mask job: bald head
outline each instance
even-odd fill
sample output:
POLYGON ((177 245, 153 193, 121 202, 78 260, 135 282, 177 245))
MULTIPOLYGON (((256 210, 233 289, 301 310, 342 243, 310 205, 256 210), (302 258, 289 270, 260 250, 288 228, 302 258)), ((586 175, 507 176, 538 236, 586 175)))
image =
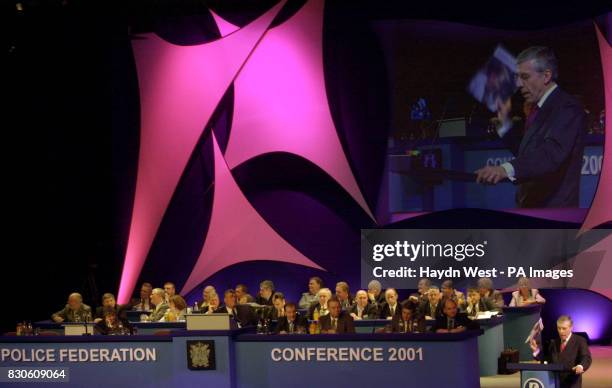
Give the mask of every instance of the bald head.
POLYGON ((74 310, 78 310, 81 307, 82 303, 82 295, 79 293, 71 293, 68 298, 68 302, 67 303, 70 309, 74 310))
POLYGON ((356 293, 355 297, 357 305, 362 308, 366 307, 368 303, 368 296, 366 291, 364 290, 360 290, 356 293))

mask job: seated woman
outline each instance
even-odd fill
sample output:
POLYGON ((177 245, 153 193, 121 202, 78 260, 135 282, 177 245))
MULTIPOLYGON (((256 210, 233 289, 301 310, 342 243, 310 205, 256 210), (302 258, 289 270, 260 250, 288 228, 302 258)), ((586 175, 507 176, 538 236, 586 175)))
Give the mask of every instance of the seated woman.
POLYGON ((206 314, 212 314, 214 313, 216 309, 218 309, 220 304, 220 300, 218 294, 215 292, 210 294, 209 301, 209 305, 208 303, 207 310, 203 313, 206 314))
POLYGON ((178 295, 173 295, 169 300, 169 306, 168 310, 165 315, 159 322, 168 322, 185 321, 186 306, 186 302, 182 296, 178 295))
POLYGON ((211 295, 217 292, 213 285, 208 285, 203 289, 203 293, 202 294, 203 298, 201 302, 197 303, 198 309, 202 312, 206 312, 210 303, 211 295))
POLYGON ((525 277, 520 277, 518 283, 518 290, 513 292, 511 301, 509 306, 514 307, 520 307, 527 306, 535 304, 543 304, 547 301, 539 293, 538 289, 532 289, 530 286, 529 279, 525 277))

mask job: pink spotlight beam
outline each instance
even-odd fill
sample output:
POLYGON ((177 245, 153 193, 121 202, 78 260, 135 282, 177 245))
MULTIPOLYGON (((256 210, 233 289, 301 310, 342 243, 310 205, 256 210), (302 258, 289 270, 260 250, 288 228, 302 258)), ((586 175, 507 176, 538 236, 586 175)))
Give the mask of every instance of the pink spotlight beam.
POLYGON ((214 146, 215 179, 213 208, 207 236, 199 257, 181 292, 184 296, 203 281, 218 271, 234 264, 247 261, 264 260, 272 260, 296 264, 322 270, 324 269, 305 256, 283 239, 262 217, 253 207, 238 186, 225 161, 212 131, 214 146))
POLYGON ((373 220, 375 219, 354 177, 338 136, 330 111, 325 86, 323 67, 322 44, 324 1, 308 1, 295 15, 284 23, 269 30, 261 41, 236 79, 234 115, 225 157, 231 169, 252 158, 271 152, 286 152, 303 157, 318 166, 342 186, 373 220))
POLYGON ((132 41, 137 66, 141 103, 141 125, 139 159, 135 197, 127 248, 118 296, 118 303, 126 303, 130 297, 162 218, 195 145, 218 103, 252 51, 284 4, 283 0, 252 23, 227 37, 207 44, 192 46, 178 46, 168 43, 154 34, 147 34, 141 39, 132 41))

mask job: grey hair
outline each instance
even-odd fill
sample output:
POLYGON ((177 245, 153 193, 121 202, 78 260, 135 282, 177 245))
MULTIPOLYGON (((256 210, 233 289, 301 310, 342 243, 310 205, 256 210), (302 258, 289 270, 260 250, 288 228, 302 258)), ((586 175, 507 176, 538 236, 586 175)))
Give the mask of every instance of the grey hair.
POLYGON ((270 280, 265 280, 260 283, 260 288, 267 288, 273 291, 275 290, 274 283, 270 280))
POLYGON ((76 292, 72 293, 71 293, 68 298, 69 300, 71 297, 75 297, 78 298, 81 303, 83 299, 81 294, 76 292))
POLYGON ((517 64, 519 64, 530 60, 534 60, 536 71, 543 72, 546 70, 550 70, 552 74, 552 80, 556 81, 558 77, 558 64, 556 56, 551 48, 543 46, 532 46, 522 51, 517 58, 517 64))
POLYGON ((391 290, 397 297, 398 295, 397 290, 394 288, 388 288, 387 290, 386 288, 385 295, 386 296, 391 290))
POLYGON ((530 282, 528 278, 526 277, 520 277, 517 283, 519 288, 522 287, 530 288, 530 282))
POLYGON ((493 290, 493 281, 489 278, 479 278, 477 282, 477 286, 480 288, 484 288, 488 290, 493 290))
POLYGON ((566 321, 570 322, 570 326, 573 326, 573 323, 572 318, 568 315, 561 315, 557 320, 557 324, 561 323, 562 322, 566 321))
POLYGON ((382 286, 380 282, 377 280, 371 280, 368 284, 368 289, 373 289, 382 290, 382 286))
POLYGON ((152 290, 152 294, 156 294, 163 297, 165 295, 165 291, 161 288, 155 288, 152 290))
POLYGON ((317 296, 317 297, 321 295, 322 293, 326 293, 330 298, 332 295, 332 293, 330 289, 328 288, 322 288, 318 291, 317 296))

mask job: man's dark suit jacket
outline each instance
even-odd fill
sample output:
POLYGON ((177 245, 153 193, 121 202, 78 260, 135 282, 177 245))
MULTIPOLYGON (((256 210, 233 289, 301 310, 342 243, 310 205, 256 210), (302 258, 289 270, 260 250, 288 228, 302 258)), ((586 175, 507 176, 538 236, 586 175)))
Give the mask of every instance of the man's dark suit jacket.
POLYGON ((321 306, 319 302, 318 302, 311 305, 308 311, 308 319, 313 320, 314 320, 314 313, 315 311, 319 311, 320 313, 321 306))
MULTIPOLYGON (((464 326, 468 330, 479 330, 479 324, 475 321, 469 319, 467 314, 458 312, 454 318, 454 328, 457 328, 459 326, 464 326)), ((447 322, 447 315, 443 315, 438 317, 437 318, 432 330, 435 332, 439 329, 448 329, 447 322)))
MULTIPOLYGON (((382 319, 387 319, 387 317, 391 316, 391 312, 390 307, 386 302, 385 304, 383 304, 379 311, 379 318, 382 319)), ((398 302, 396 305, 394 315, 397 316, 401 316, 402 305, 398 302)))
MULTIPOLYGON (((114 309, 116 314, 119 319, 123 320, 127 320, 127 315, 126 311, 128 306, 126 305, 122 305, 116 304, 114 309)), ((95 312, 94 319, 99 318, 105 319, 104 318, 104 306, 101 306, 97 307, 95 312)))
MULTIPOLYGON (((308 333, 308 321, 306 317, 302 316, 298 313, 296 313, 296 317, 294 323, 294 332, 297 332, 297 327, 303 327, 304 333, 308 333)), ((288 319, 285 315, 284 317, 279 318, 275 329, 276 335, 282 331, 289 333, 289 323, 288 319)))
POLYGON ((516 141, 517 137, 507 133, 504 140, 516 157, 511 163, 515 171, 516 182, 519 186, 516 197, 518 206, 522 208, 545 207, 577 207, 579 203, 579 187, 586 121, 586 116, 583 108, 578 101, 557 87, 547 98, 537 114, 532 124, 527 129, 520 142, 516 141))
MULTIPOLYGON (((496 311, 496 307, 491 299, 480 298, 478 305, 478 310, 479 312, 492 311, 496 311)), ((476 316, 475 309, 473 309, 469 314, 468 312, 468 316, 476 316)), ((467 314, 467 308, 469 307, 469 303, 467 304, 466 305, 465 311, 467 314)))
POLYGON ((444 316, 442 308, 443 308, 441 301, 438 303, 434 312, 431 311, 431 306, 429 302, 423 303, 419 306, 419 310, 420 315, 425 316, 429 316, 435 319, 439 317, 444 316))
POLYGON ((573 333, 570 338, 563 352, 559 351, 561 342, 560 337, 550 341, 549 345, 545 354, 539 353, 536 358, 542 361, 546 361, 553 363, 563 364, 568 371, 560 373, 560 383, 561 388, 582 388, 582 375, 577 375, 570 369, 579 364, 582 365, 585 371, 590 367, 592 360, 590 351, 586 339, 573 333))
MULTIPOLYGON (((362 313, 362 319, 377 319, 379 315, 378 312, 377 305, 371 304, 367 304, 362 313)), ((349 314, 353 313, 357 315, 358 315, 357 304, 354 304, 350 309, 348 312, 349 314)))
MULTIPOLYGON (((355 333, 355 329, 353 319, 346 311, 342 311, 338 319, 336 331, 337 334, 355 333)), ((331 321, 331 315, 327 314, 319 319, 322 331, 330 330, 332 326, 331 321)))
MULTIPOLYGON (((233 308, 236 312, 234 316, 235 321, 239 323, 241 327, 249 326, 253 326, 257 324, 257 316, 253 310, 250 305, 237 305, 233 308)), ((214 313, 228 313, 225 305, 223 305, 214 310, 214 313)))
POLYGON ((426 330, 426 323, 424 319, 419 319, 419 318, 411 320, 406 322, 408 327, 408 331, 404 328, 400 329, 401 316, 402 315, 398 316, 397 315, 393 317, 391 325, 392 325, 392 332, 396 333, 397 332, 413 332, 413 326, 416 321, 416 331, 423 334, 426 330))
POLYGON ((260 295, 257 295, 256 299, 255 297, 255 303, 259 304, 260 305, 265 305, 272 306, 273 304, 273 295, 272 295, 267 299, 260 295))

